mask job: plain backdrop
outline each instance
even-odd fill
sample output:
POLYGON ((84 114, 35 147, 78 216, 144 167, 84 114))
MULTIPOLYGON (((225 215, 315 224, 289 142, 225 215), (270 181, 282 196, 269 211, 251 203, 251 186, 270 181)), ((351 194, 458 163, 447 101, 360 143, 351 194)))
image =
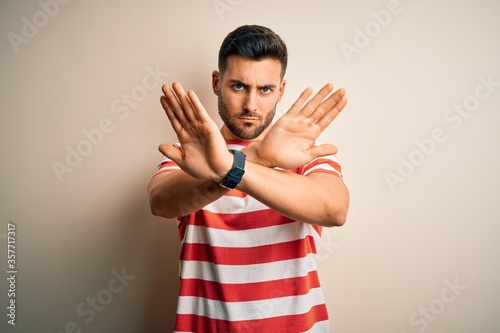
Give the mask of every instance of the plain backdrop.
POLYGON ((245 23, 269 26, 285 40, 290 51, 286 93, 276 112, 281 116, 308 85, 316 91, 327 82, 346 89, 349 103, 341 114, 321 136, 320 141, 335 143, 352 200, 347 222, 342 228, 326 229, 319 250, 320 274, 331 318, 331 331, 338 333, 492 333, 500 331, 500 241, 500 148, 500 3, 494 0, 464 1, 393 0, 355 1, 342 0, 286 1, 238 0, 132 1, 2 0, 0 6, 0 166, 0 332, 119 332, 172 332, 178 284, 179 239, 175 221, 154 217, 149 211, 146 187, 161 156, 156 146, 177 140, 159 103, 161 84, 179 81, 188 89, 194 89, 214 119, 220 124, 210 83, 220 44, 228 32, 245 23), (8 296, 7 252, 9 223, 16 225, 16 296, 8 296), (10 299, 16 300, 16 326, 7 324, 10 299))

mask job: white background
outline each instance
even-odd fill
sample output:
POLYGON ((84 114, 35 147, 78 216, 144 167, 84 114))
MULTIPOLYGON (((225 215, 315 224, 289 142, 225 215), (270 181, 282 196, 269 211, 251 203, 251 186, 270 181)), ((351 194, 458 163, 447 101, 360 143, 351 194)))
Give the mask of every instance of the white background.
POLYGON ((327 1, 196 0, 174 1, 74 1, 56 6, 54 0, 0 2, 0 133, 1 137, 0 248, 0 331, 10 332, 171 332, 176 304, 179 242, 175 221, 156 218, 149 213, 146 187, 159 159, 158 144, 177 141, 159 103, 160 83, 149 79, 147 89, 142 85, 149 69, 163 71, 163 82, 180 81, 186 88, 195 90, 213 117, 220 123, 209 78, 216 65, 218 48, 226 34, 241 24, 259 24, 269 26, 285 40, 290 51, 286 94, 277 111, 282 115, 307 85, 317 90, 328 81, 347 90, 349 105, 321 137, 321 141, 336 143, 352 202, 347 222, 342 228, 326 229, 320 249, 320 273, 331 317, 331 331, 338 333, 462 333, 500 331, 500 262, 499 258, 500 140, 500 2, 492 0, 468 1, 431 1, 427 0, 327 1), (7 223, 16 223, 16 326, 7 324, 7 223), (86 154, 69 167, 67 160, 70 149, 86 154), (118 292, 119 283, 113 272, 124 272, 129 278, 118 292), (67 165, 59 177, 53 165, 67 165), (103 121, 108 133, 95 134, 103 121), (95 133, 91 146, 84 132, 95 133), (128 107, 123 96, 134 96, 128 107), (98 311, 91 308, 92 298, 96 299, 98 311), (465 110, 460 117, 452 108, 465 110), (487 88, 480 80, 493 82, 487 88), (437 130, 436 142, 430 142, 437 130))

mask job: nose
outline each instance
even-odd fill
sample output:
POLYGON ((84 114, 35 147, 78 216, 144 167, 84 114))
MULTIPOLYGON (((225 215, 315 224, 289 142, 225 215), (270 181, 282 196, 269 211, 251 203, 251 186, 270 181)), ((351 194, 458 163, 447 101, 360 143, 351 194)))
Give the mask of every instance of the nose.
POLYGON ((257 108, 257 94, 255 90, 251 89, 250 89, 247 94, 245 99, 244 110, 247 112, 252 112, 256 110, 257 108))

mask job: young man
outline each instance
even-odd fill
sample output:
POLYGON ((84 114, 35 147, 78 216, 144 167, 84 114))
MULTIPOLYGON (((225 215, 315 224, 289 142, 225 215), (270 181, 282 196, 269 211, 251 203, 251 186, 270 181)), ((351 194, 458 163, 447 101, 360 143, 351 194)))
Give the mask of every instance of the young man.
POLYGON ((334 155, 338 149, 331 144, 315 145, 315 139, 335 118, 346 104, 345 91, 340 89, 332 93, 334 87, 329 83, 306 103, 313 91, 308 87, 287 113, 271 126, 276 107, 286 89, 284 77, 287 63, 287 49, 281 38, 269 29, 261 26, 242 26, 230 33, 223 42, 219 54, 219 70, 212 73, 213 92, 218 96, 219 113, 224 123, 220 130, 210 117, 193 91, 185 92, 179 83, 163 87, 162 105, 180 142, 174 145, 162 144, 158 149, 165 155, 149 185, 150 201, 153 214, 167 218, 177 217, 182 246, 180 257, 180 287, 175 332, 328 332, 328 316, 318 277, 315 258, 322 227, 341 226, 345 221, 349 203, 348 191, 342 179, 340 167, 334 155))

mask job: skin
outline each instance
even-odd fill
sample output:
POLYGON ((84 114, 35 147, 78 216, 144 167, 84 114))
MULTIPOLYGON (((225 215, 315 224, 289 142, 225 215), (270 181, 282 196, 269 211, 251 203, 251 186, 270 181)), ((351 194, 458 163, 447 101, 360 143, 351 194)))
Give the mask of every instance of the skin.
POLYGON ((307 88, 287 112, 273 125, 268 124, 285 90, 286 81, 281 79, 281 64, 274 59, 252 60, 237 56, 230 56, 226 71, 222 74, 214 70, 212 76, 212 87, 219 100, 220 114, 225 123, 220 130, 210 117, 194 92, 186 92, 178 82, 173 83, 171 88, 165 84, 162 88, 164 94, 160 100, 168 118, 182 145, 183 152, 168 144, 160 145, 159 150, 179 165, 181 170, 161 173, 152 178, 149 188, 151 210, 155 215, 171 218, 193 212, 218 199, 228 191, 218 185, 232 167, 233 155, 227 151, 225 140, 241 140, 251 142, 242 150, 247 156, 244 175, 237 189, 253 197, 281 214, 296 220, 327 227, 344 225, 349 205, 349 194, 344 182, 335 175, 319 172, 304 176, 273 168, 291 169, 302 166, 318 157, 336 154, 337 148, 331 144, 313 145, 321 133, 336 117, 347 103, 344 89, 333 91, 333 84, 326 84, 311 100, 312 89, 307 88))
POLYGON ((268 131, 276 109, 276 105, 281 99, 285 89, 286 81, 280 79, 280 71, 281 65, 278 60, 268 59, 257 62, 234 56, 229 59, 225 75, 221 75, 215 70, 212 75, 212 85, 214 93, 218 96, 219 112, 224 124, 221 130, 223 137, 235 140, 260 141, 268 131))

